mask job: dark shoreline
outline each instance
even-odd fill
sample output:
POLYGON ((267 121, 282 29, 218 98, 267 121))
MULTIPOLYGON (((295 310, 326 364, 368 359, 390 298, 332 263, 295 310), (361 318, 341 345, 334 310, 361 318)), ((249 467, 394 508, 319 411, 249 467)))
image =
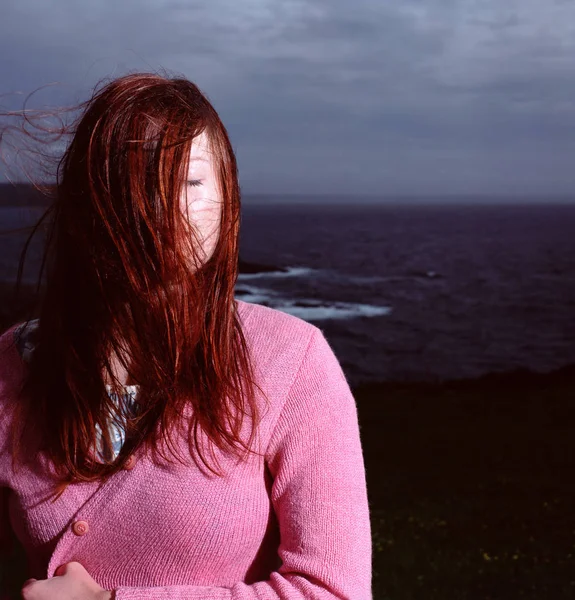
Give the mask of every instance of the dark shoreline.
MULTIPOLYGON (((541 372, 528 369, 518 369, 493 373, 487 373, 478 377, 472 378, 451 379, 432 381, 406 381, 386 380, 363 382, 352 386, 354 392, 362 397, 369 398, 375 394, 395 392, 411 393, 418 391, 426 395, 438 391, 458 390, 464 392, 471 388, 482 389, 486 391, 497 387, 499 391, 534 386, 547 386, 551 382, 560 383, 570 378, 575 383, 575 364, 568 364, 551 371, 541 372)), ((0 331, 4 331, 12 325, 23 319, 32 306, 32 291, 35 286, 28 284, 22 284, 20 294, 18 299, 13 298, 14 284, 10 283, 0 282, 0 331)))

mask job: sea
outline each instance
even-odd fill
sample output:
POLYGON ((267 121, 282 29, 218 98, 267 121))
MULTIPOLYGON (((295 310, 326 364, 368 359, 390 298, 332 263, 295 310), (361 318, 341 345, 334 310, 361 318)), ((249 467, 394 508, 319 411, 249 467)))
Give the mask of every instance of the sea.
MULTIPOLYGON (((352 386, 371 381, 439 381, 479 377, 489 373, 527 369, 544 373, 575 362, 575 203, 448 202, 438 200, 414 202, 360 202, 352 197, 334 202, 273 202, 259 197, 256 203, 243 202, 240 238, 240 259, 267 268, 239 274, 235 297, 292 314, 322 329, 352 386)), ((40 217, 43 207, 4 207, 0 209, 0 279, 14 282, 20 254, 26 237, 22 232, 7 234, 1 232, 29 225, 40 217)), ((23 280, 35 281, 39 269, 42 239, 38 235, 29 252, 23 280)))

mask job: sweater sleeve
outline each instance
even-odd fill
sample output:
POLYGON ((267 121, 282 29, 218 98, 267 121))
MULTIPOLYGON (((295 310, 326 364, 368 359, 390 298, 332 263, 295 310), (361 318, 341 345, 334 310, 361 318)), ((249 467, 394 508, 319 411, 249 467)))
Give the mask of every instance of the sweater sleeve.
POLYGON ((356 403, 339 362, 320 329, 314 326, 305 354, 277 421, 265 455, 273 478, 271 501, 278 520, 281 535, 278 552, 283 564, 265 580, 248 585, 240 581, 231 587, 208 586, 120 587, 115 590, 115 600, 342 600, 372 600, 372 544, 365 470, 356 403))
POLYGON ((7 567, 13 548, 10 525, 8 520, 7 501, 7 495, 8 489, 0 487, 0 600, 10 600, 12 597, 7 590, 8 585, 7 581, 8 577, 8 572, 7 567))
MULTIPOLYGON (((26 575, 26 563, 22 548, 16 541, 9 518, 9 497, 10 489, 1 481, 0 486, 0 600, 11 600, 19 595, 21 578, 26 575)), ((9 427, 8 412, 5 408, 7 398, 10 394, 13 383, 19 374, 12 361, 14 355, 6 357, 5 353, 9 348, 9 344, 13 338, 14 327, 12 327, 0 334, 0 473, 4 474, 6 470, 6 464, 10 459, 9 453, 5 440, 9 427)))
MULTIPOLYGON (((11 528, 8 516, 8 487, 3 487, 0 483, 0 600, 8 600, 10 597, 6 590, 7 586, 7 565, 13 548, 11 534, 11 528)), ((0 432, 3 437, 6 427, 4 417, 3 402, 6 391, 7 383, 4 376, 4 370, 0 370, 0 432)), ((0 335, 0 360, 4 361, 4 354, 9 338, 9 332, 3 331, 0 335)), ((0 460, 5 459, 4 455, 5 450, 1 439, 0 441, 0 460)))
POLYGON ((23 582, 28 578, 26 557, 23 549, 20 544, 16 542, 9 520, 8 511, 8 488, 0 488, 0 600, 14 600, 20 597, 20 592, 23 582))

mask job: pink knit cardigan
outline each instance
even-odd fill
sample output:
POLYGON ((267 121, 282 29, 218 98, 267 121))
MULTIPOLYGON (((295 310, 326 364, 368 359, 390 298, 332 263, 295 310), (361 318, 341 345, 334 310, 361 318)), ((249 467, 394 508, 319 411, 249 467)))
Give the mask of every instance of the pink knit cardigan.
MULTIPOLYGON (((0 549, 8 550, 12 537, 18 541, 28 558, 28 576, 40 579, 52 578, 58 566, 77 560, 104 589, 115 590, 117 600, 225 600, 330 599, 371 600, 372 546, 365 468, 355 401, 340 365, 321 329, 299 318, 271 308, 238 300, 239 315, 254 358, 257 380, 271 402, 268 410, 259 392, 262 416, 254 448, 266 456, 251 455, 243 464, 216 449, 216 455, 226 475, 219 477, 194 465, 155 465, 148 456, 136 453, 132 464, 102 485, 97 482, 71 485, 54 504, 46 499, 53 485, 43 454, 36 465, 12 471, 9 443, 10 413, 25 363, 12 342, 13 327, 0 336, 0 549)), ((245 441, 252 423, 247 418, 244 424, 245 441)))

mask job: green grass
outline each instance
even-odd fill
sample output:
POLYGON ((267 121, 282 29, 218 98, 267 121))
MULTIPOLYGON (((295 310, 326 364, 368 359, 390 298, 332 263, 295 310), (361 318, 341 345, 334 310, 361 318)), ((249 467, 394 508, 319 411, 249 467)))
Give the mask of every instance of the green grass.
POLYGON ((573 498, 555 497, 544 505, 528 504, 519 495, 515 500, 520 509, 514 514, 501 514, 498 494, 509 493, 503 482, 499 490, 478 489, 475 495, 432 502, 423 500, 407 508, 391 510, 372 510, 372 525, 374 572, 373 587, 375 600, 403 600, 419 598, 433 599, 542 598, 575 598, 575 532, 572 514, 573 498))
POLYGON ((558 600, 575 598, 575 391, 571 370, 568 377, 519 378, 510 387, 474 382, 452 386, 383 386, 357 394, 365 451, 373 537, 373 600, 442 600, 543 599, 558 600))

